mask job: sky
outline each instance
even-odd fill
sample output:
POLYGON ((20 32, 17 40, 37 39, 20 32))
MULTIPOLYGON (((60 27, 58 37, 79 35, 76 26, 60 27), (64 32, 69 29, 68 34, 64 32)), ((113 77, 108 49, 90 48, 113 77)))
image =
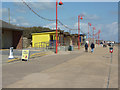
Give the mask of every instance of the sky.
MULTIPOLYGON (((90 22, 92 26, 90 28, 90 34, 92 34, 92 28, 94 27, 97 29, 93 32, 97 33, 99 29, 100 31, 101 29, 100 38, 100 39, 107 40, 118 41, 118 2, 63 2, 63 5, 61 6, 58 5, 58 18, 62 23, 68 27, 73 29, 77 29, 78 27, 78 15, 83 15, 83 19, 81 20, 80 21, 80 28, 82 32, 87 33, 88 31, 88 22, 90 22)), ((8 8, 10 8, 10 23, 13 24, 20 26, 30 27, 31 26, 37 26, 48 27, 52 29, 55 29, 56 25, 56 22, 54 21, 49 21, 42 19, 33 13, 24 3, 20 2, 2 2, 2 8, 0 8, 0 13, 2 13, 2 17, 0 19, 1 19, 7 22, 9 21, 8 17, 8 8)), ((26 2, 31 8, 41 16, 50 19, 56 19, 56 3, 54 2, 26 2)), ((65 28, 65 27, 58 23, 58 28, 60 28, 60 29, 68 32, 70 30, 65 28)), ((78 30, 72 30, 71 33, 78 33, 78 30)))

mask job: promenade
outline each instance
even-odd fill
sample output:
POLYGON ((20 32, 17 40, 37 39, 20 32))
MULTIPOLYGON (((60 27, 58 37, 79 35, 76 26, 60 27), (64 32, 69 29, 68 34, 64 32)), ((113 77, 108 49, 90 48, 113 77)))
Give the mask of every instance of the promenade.
POLYGON ((111 65, 111 70, 109 84, 109 88, 117 88, 118 86, 118 50, 117 46, 114 46, 113 58, 112 59, 112 64, 110 64, 111 56, 111 55, 109 52, 109 47, 104 48, 100 46, 98 46, 94 49, 96 50, 92 53, 91 53, 89 49, 89 52, 84 52, 84 48, 81 48, 80 51, 64 52, 59 52, 59 54, 54 54, 36 58, 32 59, 31 58, 28 62, 24 62, 20 61, 16 63, 12 63, 4 65, 3 66, 3 88, 106 88, 108 84, 109 69, 111 65))

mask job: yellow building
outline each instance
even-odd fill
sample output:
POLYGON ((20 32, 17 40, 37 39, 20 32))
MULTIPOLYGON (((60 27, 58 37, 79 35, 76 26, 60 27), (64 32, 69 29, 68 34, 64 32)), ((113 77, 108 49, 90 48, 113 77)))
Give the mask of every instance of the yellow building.
MULTIPOLYGON (((54 45, 56 41, 56 31, 54 30, 50 31, 45 31, 38 33, 32 33, 32 47, 45 47, 49 46, 49 45, 51 41, 54 45)), ((59 37, 59 33, 58 31, 58 35, 59 37)), ((59 41, 59 38, 58 39, 59 41)))

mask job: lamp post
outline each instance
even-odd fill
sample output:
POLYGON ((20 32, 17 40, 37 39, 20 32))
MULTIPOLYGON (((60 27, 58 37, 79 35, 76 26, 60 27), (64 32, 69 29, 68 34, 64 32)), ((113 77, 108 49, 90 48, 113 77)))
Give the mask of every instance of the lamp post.
POLYGON ((78 51, 80 48, 80 18, 82 21, 83 17, 82 16, 78 15, 78 51))
POLYGON ((98 34, 98 42, 97 42, 99 46, 99 32, 98 34))
MULTIPOLYGON (((56 0, 56 55, 57 53, 58 42, 57 44, 58 41, 57 40, 57 12, 58 0, 56 0)), ((61 0, 59 3, 59 5, 62 5, 63 4, 61 0)))
POLYGON ((94 33, 95 27, 93 27, 93 44, 94 42, 94 33))
POLYGON ((99 43, 99 39, 100 29, 98 32, 98 46, 100 42, 99 43))
POLYGON ((91 23, 88 23, 88 48, 89 46, 89 26, 91 26, 91 23))

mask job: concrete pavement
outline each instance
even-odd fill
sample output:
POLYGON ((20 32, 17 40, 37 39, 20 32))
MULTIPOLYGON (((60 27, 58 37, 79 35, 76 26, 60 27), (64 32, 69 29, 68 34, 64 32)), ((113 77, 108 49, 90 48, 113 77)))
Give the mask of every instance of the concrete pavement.
POLYGON ((22 62, 14 64, 11 64, 3 66, 3 88, 7 87, 8 88, 106 88, 108 79, 109 67, 111 65, 112 67, 112 70, 110 79, 110 83, 109 87, 112 88, 117 88, 118 86, 118 57, 117 59, 118 53, 118 49, 116 46, 114 49, 113 57, 113 61, 112 65, 110 64, 110 58, 109 48, 107 47, 108 48, 97 47, 94 53, 86 53, 82 48, 80 51, 66 52, 65 53, 61 52, 61 53, 57 55, 53 55, 37 58, 33 60, 31 60, 27 62, 22 62))

